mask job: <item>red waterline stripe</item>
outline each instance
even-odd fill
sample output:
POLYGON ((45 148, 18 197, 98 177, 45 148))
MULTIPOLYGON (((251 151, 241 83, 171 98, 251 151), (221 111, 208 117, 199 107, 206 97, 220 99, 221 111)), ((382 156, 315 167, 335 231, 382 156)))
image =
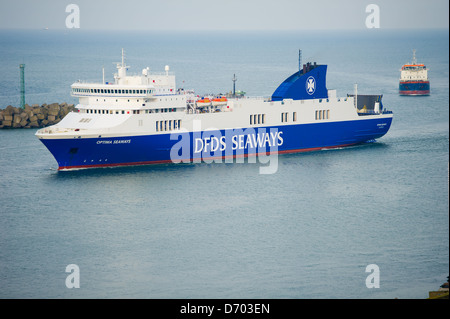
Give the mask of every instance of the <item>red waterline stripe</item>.
POLYGON ((419 81, 401 81, 398 83, 403 84, 418 84, 416 83, 424 84, 428 84, 431 82, 427 81, 423 81, 417 80, 419 81))
POLYGON ((416 90, 412 91, 399 91, 399 94, 406 95, 425 95, 430 93, 430 91, 428 90, 416 90))
MULTIPOLYGON (((102 164, 85 165, 69 166, 63 166, 58 168, 58 170, 67 170, 85 168, 117 167, 124 166, 129 166, 148 165, 157 164, 172 163, 172 160, 161 160, 157 161, 147 161, 124 163, 102 164)), ((197 160, 199 160, 199 164, 202 160, 210 160, 236 158, 246 158, 250 156, 270 155, 270 152, 260 152, 262 153, 246 154, 242 154, 225 156, 221 156, 204 158, 189 159, 192 163, 196 163, 197 160)), ((335 146, 321 147, 309 148, 303 149, 287 150, 275 152, 272 154, 285 154, 305 152, 314 151, 325 149, 330 149, 349 146, 354 145, 359 143, 351 143, 349 144, 344 144, 335 146)))

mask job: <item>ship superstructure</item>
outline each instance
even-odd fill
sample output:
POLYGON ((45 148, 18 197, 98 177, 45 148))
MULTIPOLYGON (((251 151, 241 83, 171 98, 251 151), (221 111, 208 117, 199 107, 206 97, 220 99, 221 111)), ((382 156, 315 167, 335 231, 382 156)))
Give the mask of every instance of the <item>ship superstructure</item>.
POLYGON ((38 130, 36 135, 53 154, 60 170, 84 168, 178 162, 197 162, 205 160, 243 157, 272 153, 278 154, 317 150, 358 144, 381 137, 389 130, 393 114, 382 106, 381 95, 349 95, 337 98, 336 91, 326 89, 326 76, 327 66, 314 63, 303 64, 303 68, 286 79, 275 91, 272 96, 263 98, 241 98, 218 96, 197 96, 194 92, 176 88, 175 76, 169 72, 168 65, 163 73, 151 73, 148 67, 139 75, 129 76, 122 52, 122 62, 117 64, 117 73, 114 77, 114 83, 87 83, 77 82, 72 85, 72 95, 80 99, 75 111, 70 113, 60 123, 38 130))

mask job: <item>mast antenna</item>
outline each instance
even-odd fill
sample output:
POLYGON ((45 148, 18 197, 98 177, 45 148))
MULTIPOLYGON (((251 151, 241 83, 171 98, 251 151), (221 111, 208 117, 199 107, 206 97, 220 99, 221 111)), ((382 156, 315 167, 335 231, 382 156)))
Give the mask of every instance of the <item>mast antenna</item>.
POLYGON ((126 67, 125 60, 125 51, 122 47, 122 59, 121 63, 119 62, 117 62, 115 63, 118 70, 118 73, 114 75, 115 80, 117 84, 124 84, 124 80, 126 77, 127 65, 126 67))
POLYGON ((303 70, 302 69, 302 65, 301 63, 302 57, 302 53, 300 48, 299 51, 299 71, 303 70))
POLYGON ((234 97, 236 96, 235 91, 235 83, 237 80, 235 73, 233 76, 232 82, 233 80, 233 97, 234 97))

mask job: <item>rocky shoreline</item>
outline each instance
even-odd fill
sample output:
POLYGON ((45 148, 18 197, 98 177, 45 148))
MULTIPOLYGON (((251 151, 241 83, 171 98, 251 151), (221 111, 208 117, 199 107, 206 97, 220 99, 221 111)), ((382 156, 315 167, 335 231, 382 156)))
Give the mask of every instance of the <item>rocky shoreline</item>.
POLYGON ((22 108, 14 107, 10 105, 4 109, 0 109, 0 129, 29 128, 40 128, 58 123, 62 118, 74 109, 74 105, 63 102, 62 104, 56 103, 39 105, 34 103, 31 107, 27 104, 22 108))

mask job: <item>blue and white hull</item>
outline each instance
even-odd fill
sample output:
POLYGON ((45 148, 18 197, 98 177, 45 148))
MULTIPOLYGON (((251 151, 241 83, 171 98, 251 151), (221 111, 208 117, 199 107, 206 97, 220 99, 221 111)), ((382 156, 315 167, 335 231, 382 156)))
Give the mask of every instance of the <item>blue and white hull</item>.
POLYGON ((392 120, 391 116, 382 118, 314 124, 292 125, 239 129, 150 135, 100 138, 41 139, 56 159, 60 170, 101 167, 156 164, 160 163, 199 162, 251 156, 271 153, 277 154, 313 151, 322 149, 349 146, 380 138, 388 132, 392 120))

